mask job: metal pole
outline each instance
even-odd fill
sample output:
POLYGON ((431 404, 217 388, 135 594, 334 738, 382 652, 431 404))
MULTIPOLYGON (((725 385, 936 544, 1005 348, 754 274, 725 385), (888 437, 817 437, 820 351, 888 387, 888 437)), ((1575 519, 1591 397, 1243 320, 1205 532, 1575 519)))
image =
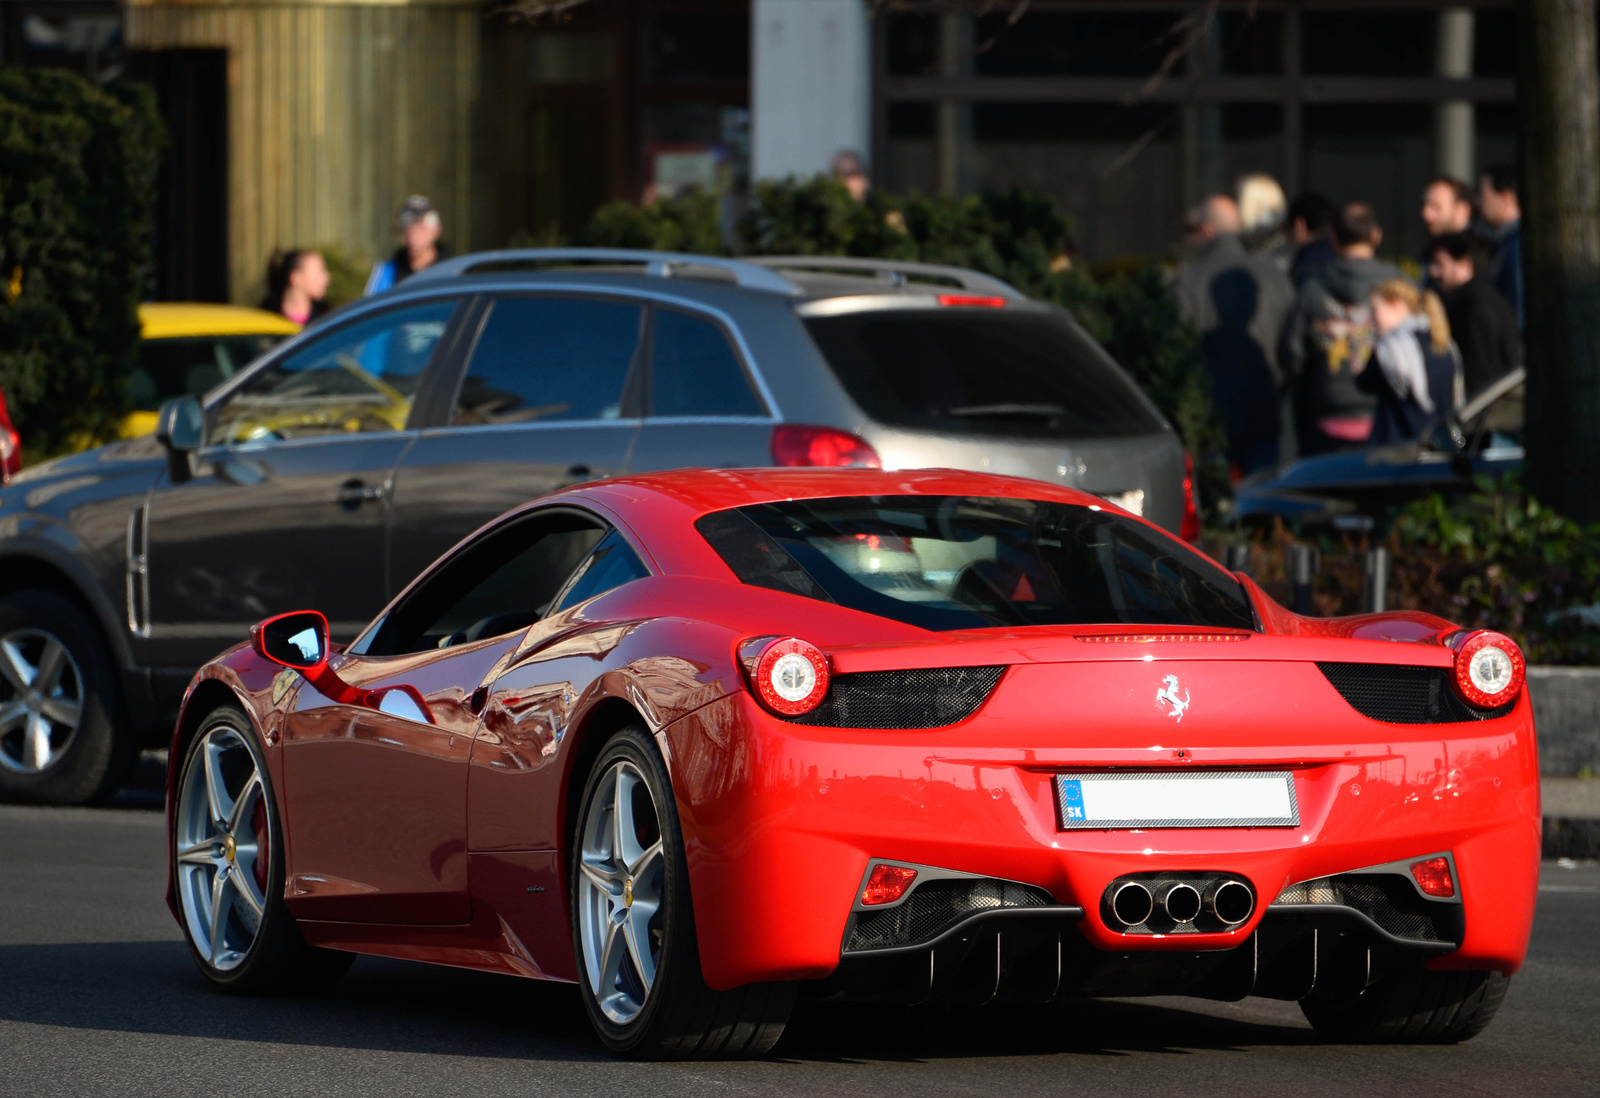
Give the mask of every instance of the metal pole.
POLYGON ((1312 586, 1315 576, 1320 569, 1320 552, 1312 546, 1301 544, 1294 544, 1289 547, 1287 572, 1291 589, 1291 608, 1296 614, 1308 615, 1312 613, 1312 586))
POLYGON ((1392 567, 1391 556, 1387 548, 1381 547, 1368 548, 1365 557, 1365 570, 1363 600, 1365 611, 1373 613, 1380 613, 1386 611, 1387 593, 1392 567))

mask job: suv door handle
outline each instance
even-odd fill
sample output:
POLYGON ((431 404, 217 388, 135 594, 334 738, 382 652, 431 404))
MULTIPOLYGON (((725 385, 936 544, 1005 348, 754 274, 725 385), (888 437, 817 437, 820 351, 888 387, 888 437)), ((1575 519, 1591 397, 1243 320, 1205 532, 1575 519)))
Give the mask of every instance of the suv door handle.
POLYGON ((335 500, 343 509, 348 511, 357 509, 362 503, 381 501, 384 495, 383 485, 365 485, 363 481, 354 478, 345 482, 339 487, 335 500))

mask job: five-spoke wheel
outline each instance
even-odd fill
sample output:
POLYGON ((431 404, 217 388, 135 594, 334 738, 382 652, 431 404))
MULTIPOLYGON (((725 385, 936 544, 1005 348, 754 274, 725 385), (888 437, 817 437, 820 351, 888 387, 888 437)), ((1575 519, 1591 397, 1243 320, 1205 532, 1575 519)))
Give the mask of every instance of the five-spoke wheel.
POLYGON ((605 770, 585 818, 579 854, 578 921, 589 987, 604 1015, 621 1026, 633 1021, 643 1007, 655 981, 662 940, 663 847, 657 811, 648 786, 636 765, 621 759, 605 770))
POLYGON ((719 992, 707 986, 702 976, 687 862, 669 774, 653 738, 642 724, 619 729, 602 745, 584 783, 570 865, 573 933, 581 999, 600 1039, 614 1052, 638 1058, 664 1059, 748 1057, 766 1053, 781 1034, 795 997, 794 983, 754 984, 719 992))
POLYGON ((223 705, 203 718, 183 753, 173 808, 172 881, 193 958, 203 974, 216 985, 233 991, 310 990, 336 981, 348 968, 354 956, 309 946, 283 901, 285 873, 282 833, 266 761, 249 717, 238 706, 223 705))
POLYGON ((212 725, 195 744, 178 793, 175 840, 177 887, 187 929, 195 949, 219 972, 231 971, 243 961, 259 931, 265 911, 272 838, 260 763, 246 733, 224 722, 212 725))
POLYGON ((81 670, 62 641, 43 629, 23 627, 0 634, 0 766, 22 774, 40 774, 61 759, 67 751, 82 719, 84 682, 81 670))

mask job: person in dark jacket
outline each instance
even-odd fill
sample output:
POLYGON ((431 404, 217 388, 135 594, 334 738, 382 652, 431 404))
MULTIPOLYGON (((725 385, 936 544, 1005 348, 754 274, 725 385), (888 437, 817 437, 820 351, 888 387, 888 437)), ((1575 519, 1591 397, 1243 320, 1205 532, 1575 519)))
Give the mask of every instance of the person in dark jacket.
POLYGON ((1466 398, 1470 399, 1522 363, 1522 350, 1516 316, 1511 307, 1485 276, 1489 266, 1486 244, 1469 233, 1453 233, 1433 240, 1427 266, 1432 284, 1439 290, 1453 336, 1462 357, 1466 398))
POLYGON ((1480 174, 1478 197, 1484 223, 1489 227, 1493 252, 1493 269, 1487 272, 1494 285, 1513 307, 1520 329, 1524 320, 1523 291, 1523 271, 1520 241, 1520 206, 1516 170, 1508 165, 1487 168, 1480 174))
POLYGON ((1201 334, 1201 350, 1212 379, 1212 393, 1228 434, 1230 462, 1242 475, 1275 465, 1279 456, 1281 375, 1277 361, 1277 341, 1295 294, 1286 276, 1270 256, 1250 254, 1241 239, 1239 210, 1228 195, 1213 195, 1191 216, 1196 253, 1179 271, 1173 288, 1182 315, 1201 334))
POLYGON ((1303 285, 1284 329, 1279 359, 1293 394, 1295 422, 1301 454, 1306 456, 1363 446, 1370 436, 1375 400, 1355 383, 1370 356, 1374 337, 1369 295, 1378 284, 1405 277, 1397 267, 1374 257, 1383 233, 1369 204, 1355 201, 1342 207, 1334 221, 1333 233, 1338 255, 1303 285))
POLYGON ((1295 248, 1289 269, 1290 278, 1297 291, 1310 279, 1338 257, 1332 238, 1332 224, 1337 212, 1332 202, 1319 193, 1305 192, 1296 197, 1288 207, 1288 229, 1290 239, 1295 248))
POLYGON ((1451 339, 1449 322, 1439 297, 1431 292, 1419 291, 1413 283, 1402 278, 1383 282, 1373 289, 1370 301, 1376 340, 1371 358, 1357 376, 1357 386, 1377 398, 1369 445, 1391 445, 1421 439, 1430 427, 1455 411, 1461 404, 1461 375, 1459 354, 1451 339))

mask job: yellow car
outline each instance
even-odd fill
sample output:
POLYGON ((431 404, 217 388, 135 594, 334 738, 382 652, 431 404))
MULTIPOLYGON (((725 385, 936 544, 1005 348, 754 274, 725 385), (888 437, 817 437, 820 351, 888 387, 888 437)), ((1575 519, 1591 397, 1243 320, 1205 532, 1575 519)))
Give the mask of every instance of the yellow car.
POLYGON ((203 303, 143 303, 137 308, 142 331, 137 364, 127 379, 127 396, 131 410, 118 428, 121 438, 134 438, 154 431, 160 406, 168 399, 184 395, 200 396, 288 336, 297 333, 302 326, 274 313, 248 307, 203 303))

